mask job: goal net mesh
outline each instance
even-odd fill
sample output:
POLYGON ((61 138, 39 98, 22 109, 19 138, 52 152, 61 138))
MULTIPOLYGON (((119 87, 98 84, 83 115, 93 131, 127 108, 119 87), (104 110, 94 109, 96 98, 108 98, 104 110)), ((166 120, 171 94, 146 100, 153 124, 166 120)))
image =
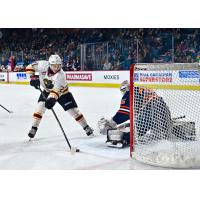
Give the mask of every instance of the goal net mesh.
POLYGON ((130 75, 130 132, 131 136, 130 151, 132 157, 137 160, 147 164, 158 166, 177 168, 200 168, 200 96, 200 90, 198 64, 139 64, 131 66, 130 75))

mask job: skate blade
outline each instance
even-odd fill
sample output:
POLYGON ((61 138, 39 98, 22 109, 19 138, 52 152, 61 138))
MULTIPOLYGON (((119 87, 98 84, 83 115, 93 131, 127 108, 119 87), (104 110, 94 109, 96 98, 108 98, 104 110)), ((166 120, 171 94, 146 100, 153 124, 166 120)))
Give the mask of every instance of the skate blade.
POLYGON ((109 147, 122 148, 123 148, 123 144, 121 143, 114 144, 111 142, 106 142, 107 146, 109 147))

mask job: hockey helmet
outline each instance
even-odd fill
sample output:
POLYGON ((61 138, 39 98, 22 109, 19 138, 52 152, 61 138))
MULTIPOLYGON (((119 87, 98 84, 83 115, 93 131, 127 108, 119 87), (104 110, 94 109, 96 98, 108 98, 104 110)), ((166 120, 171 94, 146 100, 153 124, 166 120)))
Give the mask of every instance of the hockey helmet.
POLYGON ((62 65, 62 61, 60 57, 58 56, 60 55, 51 55, 49 58, 50 69, 55 73, 60 70, 62 65))

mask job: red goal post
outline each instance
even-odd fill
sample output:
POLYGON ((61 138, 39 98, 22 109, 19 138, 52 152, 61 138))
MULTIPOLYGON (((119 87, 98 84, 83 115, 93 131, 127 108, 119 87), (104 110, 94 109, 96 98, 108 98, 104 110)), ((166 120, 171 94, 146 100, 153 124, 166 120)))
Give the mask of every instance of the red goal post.
POLYGON ((134 120, 134 116, 133 112, 134 108, 134 91, 133 93, 134 89, 134 78, 135 64, 132 64, 130 68, 130 91, 129 96, 130 94, 130 157, 132 157, 132 153, 134 149, 134 123, 133 125, 134 120))

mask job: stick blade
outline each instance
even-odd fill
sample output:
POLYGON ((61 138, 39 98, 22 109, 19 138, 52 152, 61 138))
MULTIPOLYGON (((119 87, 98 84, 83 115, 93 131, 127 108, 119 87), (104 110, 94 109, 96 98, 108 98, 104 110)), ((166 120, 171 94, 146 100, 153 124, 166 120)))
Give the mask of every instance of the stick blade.
POLYGON ((74 153, 80 152, 80 149, 76 148, 77 147, 72 147, 70 151, 71 151, 71 154, 76 154, 74 153))

